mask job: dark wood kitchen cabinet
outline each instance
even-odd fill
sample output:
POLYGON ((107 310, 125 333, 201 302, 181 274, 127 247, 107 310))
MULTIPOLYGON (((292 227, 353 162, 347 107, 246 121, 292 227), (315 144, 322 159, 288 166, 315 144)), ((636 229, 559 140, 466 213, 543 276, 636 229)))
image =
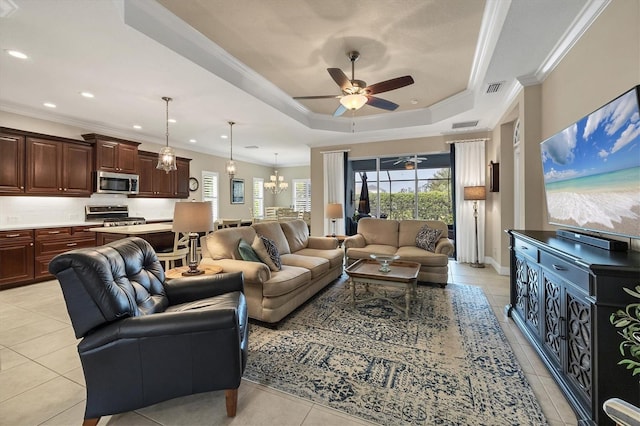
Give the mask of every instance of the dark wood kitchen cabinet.
POLYGON ((33 230, 29 229, 28 230, 0 231, 0 289, 12 287, 33 281, 34 277, 34 234, 33 230))
POLYGON ((25 194, 25 137, 4 132, 0 132, 0 193, 8 195, 25 194))
POLYGON ((156 168, 157 162, 157 154, 151 152, 139 151, 139 177, 140 177, 138 197, 175 198, 187 198, 189 194, 188 186, 189 174, 189 165, 190 159, 178 157, 176 162, 177 170, 167 173, 163 170, 156 168))
POLYGON ((87 230, 93 226, 62 227, 35 229, 35 254, 34 279, 38 280, 40 279, 52 277, 48 270, 48 266, 51 260, 57 255, 64 252, 79 248, 96 247, 96 236, 94 232, 87 230))
POLYGON ((509 315, 541 358, 576 413, 578 420, 588 420, 600 425, 614 424, 602 409, 604 400, 615 397, 637 404, 640 399, 638 382, 625 367, 617 364, 622 358, 618 348, 622 339, 610 321, 610 314, 636 301, 623 289, 636 287, 640 274, 640 253, 632 251, 624 252, 609 251, 564 239, 549 231, 511 231, 511 274, 509 315))
POLYGON ((95 144, 95 170, 120 173, 138 174, 139 165, 138 164, 138 147, 140 143, 92 133, 81 135, 86 141, 95 144))
POLYGON ((80 142, 66 142, 41 138, 26 137, 26 193, 33 195, 91 196, 92 190, 92 183, 91 168, 93 153, 91 145, 80 142))

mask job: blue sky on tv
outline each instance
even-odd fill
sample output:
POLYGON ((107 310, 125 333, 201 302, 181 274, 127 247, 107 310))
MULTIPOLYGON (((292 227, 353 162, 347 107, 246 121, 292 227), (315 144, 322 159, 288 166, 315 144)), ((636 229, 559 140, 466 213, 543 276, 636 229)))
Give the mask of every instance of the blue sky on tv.
POLYGON ((546 183, 610 172, 640 166, 640 112, 635 88, 587 116, 561 132, 542 142, 541 147, 544 176, 546 183))

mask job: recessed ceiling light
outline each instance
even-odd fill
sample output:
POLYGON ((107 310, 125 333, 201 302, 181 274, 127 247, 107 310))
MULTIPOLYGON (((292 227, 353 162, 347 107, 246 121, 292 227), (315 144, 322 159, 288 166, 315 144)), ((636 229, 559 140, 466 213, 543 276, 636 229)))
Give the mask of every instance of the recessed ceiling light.
POLYGON ((5 50, 10 56, 21 59, 27 59, 28 57, 27 55, 22 52, 15 50, 11 50, 7 49, 9 50, 5 50))
POLYGON ((93 98, 95 97, 94 94, 89 92, 84 91, 80 93, 81 95, 82 96, 86 98, 93 98))
POLYGON ((220 137, 223 139, 227 139, 229 137, 226 135, 221 135, 220 137))
POLYGON ((414 105, 418 104, 418 100, 416 99, 411 99, 410 102, 413 106, 414 105))
POLYGON ((190 139, 189 142, 194 143, 198 142, 197 141, 196 139, 190 139))
POLYGON ((178 122, 174 119, 172 118, 171 118, 167 120, 169 121, 168 122, 173 124, 174 123, 178 122))
POLYGON ((42 104, 45 105, 43 106, 50 108, 56 108, 56 104, 50 102, 46 102, 42 104))
POLYGON ((137 125, 133 125, 133 128, 137 130, 143 129, 142 128, 142 126, 135 124, 137 125))

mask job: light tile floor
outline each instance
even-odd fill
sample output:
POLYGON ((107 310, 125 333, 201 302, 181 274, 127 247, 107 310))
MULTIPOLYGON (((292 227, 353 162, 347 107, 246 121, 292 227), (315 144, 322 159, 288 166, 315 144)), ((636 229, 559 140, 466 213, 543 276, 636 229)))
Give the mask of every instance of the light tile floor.
MULTIPOLYGON (((41 283, 0 292, 0 425, 14 426, 43 425, 80 425, 83 417, 85 392, 83 375, 76 350, 76 344, 60 288, 56 280, 41 283)), ((238 415, 232 419, 226 417, 223 392, 213 392, 176 399, 132 412, 102 418, 99 425, 298 425, 302 426, 323 425, 367 425, 362 420, 300 398, 244 380, 239 390, 238 415)), ((475 269, 463 264, 450 262, 450 282, 480 286, 484 291, 538 399, 551 426, 577 425, 576 417, 547 370, 512 321, 505 317, 503 309, 509 299, 509 277, 499 275, 491 268, 475 269)))

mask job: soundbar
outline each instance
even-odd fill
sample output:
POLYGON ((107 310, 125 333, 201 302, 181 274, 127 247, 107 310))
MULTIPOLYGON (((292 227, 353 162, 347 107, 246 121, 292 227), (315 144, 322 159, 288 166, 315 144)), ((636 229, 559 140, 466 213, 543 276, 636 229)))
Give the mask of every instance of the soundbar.
POLYGON ((628 251, 628 243, 623 241, 616 240, 598 236, 594 236, 564 229, 560 229, 556 231, 556 235, 559 237, 577 242, 593 246, 610 251, 628 251))

